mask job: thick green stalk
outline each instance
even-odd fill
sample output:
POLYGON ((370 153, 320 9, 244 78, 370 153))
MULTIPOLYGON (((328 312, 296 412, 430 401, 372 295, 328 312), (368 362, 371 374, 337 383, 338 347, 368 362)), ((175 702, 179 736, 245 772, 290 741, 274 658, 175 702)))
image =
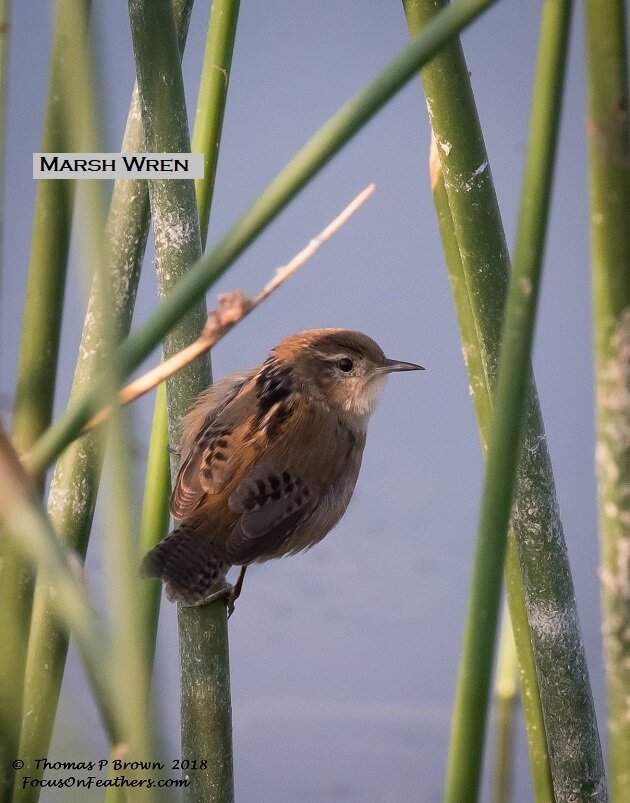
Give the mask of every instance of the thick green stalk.
MULTIPOLYGON (((192 151, 203 151, 205 155, 204 178, 195 182, 201 233, 202 247, 205 243, 217 162, 221 130, 239 3, 234 0, 213 3, 202 72, 194 131, 191 145, 192 151), (207 79, 208 72, 212 75, 212 80, 207 79), (220 81, 215 80, 217 75, 221 76, 220 81)), ((170 463, 168 452, 168 427, 165 385, 158 386, 155 402, 147 466, 140 536, 140 555, 145 554, 166 535, 169 523, 170 463)), ((147 580, 142 586, 141 605, 145 622, 144 633, 147 662, 150 667, 153 662, 161 593, 161 584, 156 580, 147 580)))
MULTIPOLYGON (((182 757, 197 756, 208 760, 208 768, 187 775, 191 782, 186 794, 190 801, 232 801, 233 795, 232 738, 226 605, 220 602, 198 608, 178 607, 180 643, 182 733, 182 757)), ((171 9, 167 0, 129 0, 129 11, 145 132, 145 146, 148 151, 184 152, 190 150, 184 92, 171 9)), ((168 300, 174 286, 202 253, 194 184, 190 181, 155 181, 150 183, 150 191, 160 295, 168 300)), ((180 422, 198 393, 210 383, 209 361, 199 358, 167 381, 169 436, 173 443, 178 443, 180 422)), ((200 297, 165 339, 163 353, 167 358, 198 337, 206 317, 205 300, 200 297)), ((178 469, 175 455, 171 466, 174 475, 178 469)))
MULTIPOLYGON (((68 641, 66 632, 55 625, 50 595, 45 583, 39 582, 35 596, 25 684, 25 703, 30 715, 24 719, 19 752, 26 757, 47 755, 65 663, 68 641)), ((123 339, 129 331, 149 225, 149 202, 146 181, 116 181, 105 228, 105 239, 108 245, 108 271, 114 314, 112 322, 118 340, 123 339)), ((90 433, 74 443, 62 456, 55 467, 48 500, 48 511, 55 528, 65 543, 82 555, 86 552, 101 474, 102 458, 101 437, 99 433, 90 433)), ((90 293, 70 400, 83 396, 103 367, 106 344, 101 336, 103 308, 100 287, 95 279, 90 293)), ((134 89, 121 151, 140 152, 143 147, 143 134, 137 90, 134 89)), ((180 44, 183 49, 193 0, 177 0, 175 7, 179 22, 180 44)), ((33 767, 30 774, 37 776, 38 770, 33 767)))
MULTIPOLYGON (((573 589, 537 399, 533 384, 530 387, 524 430, 524 442, 513 515, 556 794, 559 799, 606 796, 602 761, 573 589)), ((446 188, 476 324, 482 344, 484 368, 491 384, 496 373, 505 290, 510 263, 462 50, 457 45, 444 50, 422 74, 433 127, 437 140, 446 188)), ((478 735, 471 746, 464 737, 468 727, 478 734, 476 719, 485 718, 485 700, 489 681, 488 661, 478 661, 478 643, 493 644, 493 634, 487 641, 477 641, 477 649, 473 647, 475 627, 481 625, 478 640, 483 632, 487 640, 494 627, 499 594, 498 577, 503 541, 482 551, 487 556, 490 579, 480 570, 473 582, 476 610, 470 610, 471 629, 467 630, 465 653, 476 659, 470 666, 463 665, 458 695, 468 714, 464 720, 457 718, 449 770, 448 799, 471 800, 471 789, 476 789, 482 742, 478 735), (478 682, 470 685, 474 693, 464 701, 463 690, 475 676, 478 682), (455 755, 462 755, 462 765, 456 766, 455 755)), ((567 5, 545 3, 540 65, 547 58, 545 73, 555 81, 562 75, 567 5), (555 28, 556 40, 547 32, 555 28)), ((534 222, 540 227, 529 236, 529 243, 521 232, 517 246, 517 259, 522 260, 526 244, 530 259, 538 256, 542 246, 542 214, 534 222)), ((417 0, 408 4, 420 25, 435 14, 435 2, 417 0)), ((548 116, 546 133, 560 104, 535 102, 533 121, 537 111, 544 108, 548 116)), ((546 158, 539 159, 537 174, 543 188, 550 179, 550 166, 546 158)), ((530 155, 524 187, 532 187, 531 165, 537 160, 530 155)), ((544 71, 538 68, 536 87, 544 87, 544 71)), ((524 206, 522 214, 538 207, 524 206)), ((539 192, 538 201, 545 201, 545 195, 539 192)), ((535 124, 541 137, 545 130, 535 124)), ((551 145, 549 139, 538 148, 551 145)))
MULTIPOLYGON (((526 609, 520 568, 514 540, 513 527, 519 525, 513 521, 508 540, 505 567, 505 580, 512 627, 519 661, 521 696, 526 728, 533 790, 536 803, 553 803, 554 797, 544 724, 526 609)), ((431 151, 431 176, 434 200, 460 331, 463 352, 479 429, 484 459, 487 451, 492 408, 491 390, 481 356, 481 343, 475 325, 475 320, 442 174, 436 144, 433 140, 431 151)))
MULTIPOLYGON (((469 604, 458 681, 446 783, 446 800, 453 801, 476 800, 483 752, 483 722, 486 716, 489 685, 506 539, 515 486, 521 441, 523 418, 530 381, 530 360, 537 303, 563 79, 570 4, 561 0, 547 0, 544 6, 526 163, 513 272, 510 279, 500 351, 501 356, 496 382, 494 413, 491 423, 488 454, 469 604), (490 647, 480 655, 479 644, 490 647)), ((583 768, 574 767, 559 778, 552 763, 552 776, 557 797, 563 800, 568 792, 591 796, 603 777, 600 752, 600 766, 589 770, 586 784, 582 776, 583 768)), ((480 176, 489 169, 485 160, 476 170, 480 176)), ((549 749, 553 762, 554 746, 549 740, 549 749)))
POLYGON ((191 143, 192 152, 204 152, 204 178, 195 182, 199 215, 202 248, 205 248, 222 128, 240 0, 213 0, 200 82, 195 122, 191 143))
MULTIPOLYGON (((525 604, 520 568, 512 530, 509 534, 505 566, 505 577, 513 638, 517 649, 522 704, 526 726, 533 792, 536 803, 553 803, 554 798, 543 717, 525 604)), ((480 346, 462 264, 436 148, 434 141, 431 150, 431 177, 434 200, 462 342, 462 348, 478 423, 483 453, 486 457, 492 408, 491 392, 483 366, 480 346)))
MULTIPOLYGON (((505 489, 506 477, 514 475, 516 494, 514 513, 516 519, 528 513, 521 509, 536 501, 534 480, 530 497, 520 496, 521 481, 516 470, 519 448, 517 432, 522 434, 522 454, 532 448, 531 433, 533 386, 530 369, 537 296, 541 272, 562 101, 572 7, 572 0, 545 0, 542 7, 540 42, 536 68, 529 134, 514 255, 514 266, 507 297, 501 351, 501 360, 496 388, 496 410, 504 409, 504 416, 493 419, 493 432, 490 443, 496 442, 497 461, 493 478, 489 458, 488 485, 505 489)), ((601 748, 568 560, 560 526, 555 540, 526 537, 517 540, 542 701, 555 796, 557 800, 604 801, 608 799, 601 748), (548 561, 540 561, 540 549, 549 546, 548 561)), ((488 526, 498 508, 496 494, 493 500, 488 493, 488 526)), ((508 504, 502 518, 507 522, 509 511, 508 504)))
POLYGON ((556 799, 554 793, 545 725, 529 624, 523 585, 513 527, 519 526, 514 518, 511 531, 508 536, 508 540, 505 565, 505 585, 513 636, 517 652, 520 687, 520 699, 523 710, 527 737, 531 780, 535 803, 555 803, 556 799))
POLYGON ((628 571, 628 556, 630 547, 630 374, 628 357, 630 340, 630 143, 628 127, 628 67, 626 5, 622 0, 586 0, 586 25, 591 239, 595 349, 597 433, 596 460, 598 481, 601 552, 601 583, 605 666, 608 698, 608 723, 611 799, 618 803, 628 803, 630 796, 630 586, 628 571))
MULTIPOLYGON (((487 449, 487 441, 492 414, 491 401, 491 391, 484 368, 482 356, 482 344, 477 331, 463 265, 444 182, 436 141, 432 135, 430 151, 430 177, 434 203, 450 285, 459 326, 462 345, 462 352, 469 379, 471 394, 477 419, 483 455, 485 460, 487 449)), ((404 5, 410 29, 414 32, 416 25, 421 25, 415 20, 416 6, 407 1, 404 5)))
MULTIPOLYGON (((213 3, 201 82, 192 146, 192 151, 203 151, 205 155, 204 179, 195 182, 203 246, 207 230, 225 102, 238 6, 234 1, 213 3), (213 80, 208 80, 206 74, 209 70, 213 80), (220 73, 221 81, 215 80, 220 73)), ((171 488, 166 393, 166 386, 162 383, 158 388, 155 401, 146 476, 140 535, 140 555, 145 554, 167 534, 169 522, 169 497, 171 488)), ((144 624, 142 635, 148 674, 152 673, 161 595, 161 582, 147 579, 142 585, 140 593, 140 608, 144 624)), ((110 788, 106 797, 107 803, 124 803, 124 791, 110 788)))
MULTIPOLYGON (((205 155, 204 178, 195 182, 201 233, 202 248, 205 243, 217 164, 221 131, 239 3, 234 0, 213 3, 201 80, 194 131, 191 146, 193 151, 203 151, 205 155), (208 72, 212 75, 212 80, 207 79, 208 72), (217 83, 216 75, 222 76, 217 83)), ((168 452, 168 425, 166 399, 166 388, 163 384, 158 387, 155 403, 147 467, 140 538, 141 556, 147 552, 166 535, 169 523, 170 463, 168 452)), ((143 585, 142 607, 145 620, 144 634, 148 663, 152 664, 155 645, 161 592, 161 584, 155 580, 148 580, 143 585)))
MULTIPOLYGON (((54 395, 74 192, 74 181, 39 181, 37 188, 30 260, 24 309, 12 427, 13 442, 20 453, 28 450, 50 424, 54 395)), ((11 794, 12 781, 11 762, 16 755, 19 742, 24 675, 34 582, 31 567, 23 562, 9 538, 0 543, 0 630, 3 634, 0 662, 0 720, 6 724, 0 744, 0 801, 11 794)), ((68 99, 61 73, 69 56, 65 47, 63 25, 64 3, 59 1, 56 9, 42 147, 44 151, 74 150, 64 124, 64 111, 68 99)), ((7 25, 7 2, 3 2, 0 11, 0 141, 4 139, 4 101, 7 25)), ((79 5, 87 11, 92 2, 83 0, 79 5)), ((3 162, 0 158, 0 176, 3 162)))
MULTIPOLYGON (((429 61, 445 42, 475 19, 496 0, 456 0, 442 10, 420 35, 397 56, 357 95, 343 106, 310 140, 216 245, 198 260, 144 325, 131 335, 121 347, 121 367, 127 374, 135 369, 194 302, 203 296, 208 286, 217 279, 267 225, 274 219, 293 197, 415 73, 422 65, 429 61)), ((43 436, 25 461, 32 472, 38 475, 75 438, 98 406, 101 387, 97 380, 89 392, 75 402, 63 417, 43 436)))

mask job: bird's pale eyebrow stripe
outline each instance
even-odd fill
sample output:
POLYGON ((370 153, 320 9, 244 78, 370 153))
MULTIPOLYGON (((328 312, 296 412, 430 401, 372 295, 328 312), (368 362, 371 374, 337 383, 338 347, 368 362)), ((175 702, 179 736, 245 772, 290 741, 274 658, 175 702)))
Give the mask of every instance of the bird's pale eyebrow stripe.
POLYGON ((354 349, 347 349, 341 352, 334 354, 327 352, 322 352, 314 348, 313 352, 315 356, 321 359, 326 361, 335 362, 341 359, 346 358, 350 355, 358 356, 358 352, 354 349))

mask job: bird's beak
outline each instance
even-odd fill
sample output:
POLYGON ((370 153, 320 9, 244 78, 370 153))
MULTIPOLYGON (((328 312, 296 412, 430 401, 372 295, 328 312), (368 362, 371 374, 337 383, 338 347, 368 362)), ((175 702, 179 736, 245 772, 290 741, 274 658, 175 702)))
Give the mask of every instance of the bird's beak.
POLYGON ((386 358, 382 370, 384 373, 419 370, 425 370, 423 366, 409 362, 398 361, 393 359, 386 358))

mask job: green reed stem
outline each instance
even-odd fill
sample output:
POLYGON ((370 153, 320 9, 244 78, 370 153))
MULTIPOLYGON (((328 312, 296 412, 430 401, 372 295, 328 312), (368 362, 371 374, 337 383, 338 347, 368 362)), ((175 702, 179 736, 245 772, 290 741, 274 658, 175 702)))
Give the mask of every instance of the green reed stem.
MULTIPOLYGON (((235 0, 222 0, 213 3, 207 37, 191 150, 204 152, 204 178, 195 182, 202 243, 204 248, 206 238, 219 150, 221 133, 239 5, 235 0)), ((145 504, 143 508, 142 553, 147 552, 166 534, 169 520, 168 499, 170 492, 170 464, 166 447, 168 443, 168 428, 165 385, 158 388, 155 405, 145 491, 145 504)), ((147 649, 153 654, 161 587, 159 581, 147 581, 147 602, 144 609, 148 618, 147 637, 147 649)))
MULTIPOLYGON (((212 8, 201 80, 194 131, 191 146, 193 151, 203 151, 205 155, 204 178, 195 182, 201 232, 202 248, 205 243, 219 149, 221 131, 238 10, 238 2, 222 0, 213 4, 212 8), (206 77, 209 71, 211 80, 206 77)), ((170 464, 168 452, 168 428, 165 385, 159 385, 156 395, 147 467, 141 530, 141 554, 145 554, 167 534, 169 522, 170 464)), ((152 664, 162 585, 156 580, 148 580, 143 585, 144 592, 142 606, 144 612, 147 659, 152 664)))
POLYGON ((595 351, 597 432, 596 459, 598 482, 601 555, 601 581, 604 653, 608 703, 608 723, 611 799, 618 803, 630 802, 630 588, 628 558, 630 547, 630 395, 629 349, 630 345, 630 141, 628 127, 628 102, 627 4, 620 0, 586 0, 586 37, 591 241, 595 351))
POLYGON ((192 152, 204 152, 204 178, 195 182, 199 214, 202 248, 205 248, 211 204, 213 194, 221 135, 240 0, 213 0, 198 95, 196 116, 191 143, 192 152))
MULTIPOLYGON (((514 267, 508 291, 500 361, 496 382, 494 414, 491 423, 486 471, 469 604, 458 681, 446 783, 446 799, 450 801, 476 800, 481 768, 485 720, 505 548, 520 449, 523 415, 530 376, 530 357, 539 285, 541 261, 558 117, 557 111, 562 83, 564 53, 557 46, 557 36, 549 40, 551 52, 547 54, 543 28, 532 120, 514 267), (543 73, 541 67, 551 57, 557 70, 553 73, 543 73), (554 59, 559 50, 562 54, 559 65, 554 59), (540 159, 536 164, 532 158, 534 154, 540 159), (479 650, 479 644, 487 645, 483 651, 479 650)), ((485 161, 477 167, 477 175, 482 177, 488 166, 485 161)))
MULTIPOLYGON (((238 3, 217 2, 213 4, 205 53, 192 146, 193 151, 202 151, 206 154, 204 178, 196 182, 203 245, 205 241, 218 154, 220 136, 236 22, 238 3), (206 77, 207 70, 214 77, 209 82, 206 77), (215 80, 218 74, 222 80, 215 80)), ((144 554, 156 545, 168 532, 169 518, 169 498, 171 489, 166 392, 166 385, 158 386, 155 402, 147 467, 140 536, 140 555, 144 554)), ((161 582, 147 579, 141 586, 140 606, 144 623, 143 636, 146 663, 150 674, 153 664, 161 595, 161 582)), ((107 795, 107 803, 125 803, 123 790, 110 789, 107 795)))
MULTIPOLYGON (((533 649, 522 577, 514 532, 514 528, 521 525, 514 517, 512 527, 508 537, 505 567, 506 594, 514 640, 516 647, 519 668, 520 698, 524 715, 530 767, 530 776, 535 803, 555 803, 555 798, 542 704, 533 649)), ((517 499, 514 505, 520 505, 522 510, 524 503, 517 499)))
MULTIPOLYGON (((178 607, 180 643, 182 731, 182 757, 197 756, 207 759, 208 768, 187 775, 191 783, 185 794, 190 801, 233 801, 232 738, 226 605, 220 602, 198 608, 178 607)), ((129 10, 145 131, 145 146, 148 151, 186 152, 190 149, 184 93, 171 10, 167 0, 129 0, 129 10), (168 84, 163 81, 163 75, 171 76, 168 84)), ((189 268, 202 255, 195 191, 192 181, 155 181, 150 182, 150 189, 160 296, 167 303, 189 268)), ((200 357, 167 381, 169 437, 173 443, 178 443, 180 422, 198 393, 210 383, 209 361, 200 357)), ((196 339, 206 320, 205 299, 199 297, 164 340, 164 356, 168 357, 196 339)), ((178 461, 174 455, 171 474, 176 475, 178 461)))
MULTIPOLYGON (((171 487, 170 474, 170 461, 168 449, 168 425, 166 401, 166 387, 163 383, 158 387, 154 409, 148 457, 142 510, 138 561, 167 534, 169 521, 169 500, 171 487)), ((150 669, 153 665, 161 595, 161 584, 159 580, 149 579, 142 582, 140 604, 144 619, 143 634, 146 664, 150 669)))
MULTIPOLYGON (((605 795, 601 754, 568 563, 539 409, 533 384, 530 388, 524 429, 525 438, 513 516, 550 755, 556 790, 577 789, 577 795, 605 795), (579 731, 578 744, 566 738, 568 730, 579 731)), ((471 303, 482 344, 483 366, 491 384, 495 376, 509 259, 465 65, 460 49, 451 48, 449 63, 437 60, 422 73, 471 303)), ((488 561, 472 581, 475 605, 471 607, 465 652, 475 663, 463 661, 457 702, 467 711, 463 720, 456 714, 447 785, 447 799, 461 801, 475 799, 483 741, 477 735, 471 747, 464 734, 479 733, 478 720, 485 717, 490 661, 480 661, 478 644, 492 645, 499 594, 498 578, 504 545, 502 529, 497 527, 499 544, 481 550, 488 561), (467 685, 473 694, 465 700, 463 690, 467 685)), ((530 203, 533 197, 544 206, 551 173, 550 158, 559 103, 550 100, 551 90, 558 91, 563 70, 568 4, 544 3, 539 65, 546 63, 546 69, 538 68, 530 155, 537 141, 538 163, 529 155, 524 189, 531 188, 536 175, 542 192, 528 192, 523 206, 516 260, 519 265, 540 256, 546 211, 530 203), (524 224, 528 218, 534 229, 526 240, 524 224), (542 101, 546 73, 553 81, 542 101), (541 113, 547 114, 546 129, 537 122, 541 113)), ((422 9, 426 19, 436 12, 432 2, 422 9)), ((505 513, 505 495, 492 513, 505 513)), ((523 376, 511 391, 522 389, 523 376)), ((503 459, 514 457, 504 451, 503 459)))
MULTIPOLYGON (((20 453, 27 451, 50 425, 55 388, 60 334, 75 185, 72 180, 39 180, 37 187, 26 295, 12 427, 12 438, 20 453)), ((59 152, 76 150, 77 136, 67 128, 65 117, 70 100, 63 82, 63 74, 71 54, 66 46, 65 22, 67 10, 67 0, 58 0, 56 7, 46 110, 41 151, 59 152)), ((80 0, 76 14, 88 16, 92 5, 91 0, 80 0)))
MULTIPOLYGON (((486 458, 492 408, 491 391, 482 356, 482 342, 478 335, 461 256, 445 187, 436 143, 432 142, 431 154, 431 175, 434 201, 461 337, 464 358, 467 369, 480 435, 483 454, 486 458)), ((533 790, 536 803, 553 803, 554 797, 540 696, 528 623, 521 574, 514 536, 514 526, 522 526, 522 522, 513 521, 508 540, 505 567, 505 579, 511 622, 520 668, 521 698, 524 712, 533 790)), ((409 23, 417 24, 409 14, 415 10, 407 7, 409 23)))

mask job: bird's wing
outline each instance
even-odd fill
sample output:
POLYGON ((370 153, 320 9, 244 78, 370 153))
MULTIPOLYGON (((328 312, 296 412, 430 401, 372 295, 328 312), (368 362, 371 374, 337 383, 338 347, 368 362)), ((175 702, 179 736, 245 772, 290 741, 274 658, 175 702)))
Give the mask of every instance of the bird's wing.
POLYGON ((248 384, 254 372, 229 377, 212 386, 200 396, 194 408, 183 421, 182 461, 170 502, 170 511, 175 518, 183 520, 191 516, 198 508, 207 494, 215 494, 222 490, 232 477, 236 467, 235 455, 242 444, 246 428, 242 423, 244 419, 242 408, 247 405, 248 384))
POLYGON ((275 551, 311 514, 318 502, 316 492, 296 472, 267 461, 260 461, 241 482, 228 501, 233 512, 243 514, 232 530, 226 544, 226 559, 234 565, 246 564, 275 551))

